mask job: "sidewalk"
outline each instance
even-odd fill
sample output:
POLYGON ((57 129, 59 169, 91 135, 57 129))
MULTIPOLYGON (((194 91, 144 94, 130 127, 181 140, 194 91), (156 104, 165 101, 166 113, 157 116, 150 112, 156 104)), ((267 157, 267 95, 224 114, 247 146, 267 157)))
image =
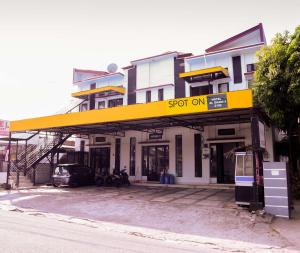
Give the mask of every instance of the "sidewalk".
POLYGON ((279 218, 275 218, 271 226, 277 232, 283 237, 285 237, 295 248, 300 249, 300 200, 298 200, 294 202, 294 208, 295 208, 292 212, 292 219, 288 220, 289 219, 279 218))

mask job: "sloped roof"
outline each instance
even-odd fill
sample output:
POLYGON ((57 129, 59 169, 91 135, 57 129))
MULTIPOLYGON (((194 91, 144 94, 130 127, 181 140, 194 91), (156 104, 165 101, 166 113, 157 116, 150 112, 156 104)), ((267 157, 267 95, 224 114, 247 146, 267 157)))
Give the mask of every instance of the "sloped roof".
POLYGON ((93 70, 81 69, 74 68, 73 71, 73 83, 80 82, 90 78, 98 77, 109 74, 108 72, 104 71, 93 70), (82 73, 85 77, 86 78, 79 77, 78 74, 81 75, 82 73))
POLYGON ((238 34, 231 37, 212 46, 206 49, 206 53, 209 53, 226 49, 240 46, 244 46, 253 44, 258 43, 266 43, 266 40, 264 31, 262 23, 259 23, 259 24, 238 34), (254 39, 257 41, 255 42, 246 42, 242 40, 248 38, 254 39))

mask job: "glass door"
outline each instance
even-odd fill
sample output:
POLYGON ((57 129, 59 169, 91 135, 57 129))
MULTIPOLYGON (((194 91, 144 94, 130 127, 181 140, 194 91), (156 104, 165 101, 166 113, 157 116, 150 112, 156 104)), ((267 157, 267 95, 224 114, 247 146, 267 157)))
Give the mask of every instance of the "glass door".
POLYGON ((110 168, 110 148, 108 147, 105 147, 101 148, 95 148, 91 149, 91 166, 94 171, 98 174, 100 174, 104 172, 109 172, 110 168))
POLYGON ((142 149, 142 174, 143 176, 147 176, 148 181, 159 181, 159 179, 161 172, 164 172, 168 170, 169 164, 169 146, 165 145, 161 145, 163 146, 143 146, 142 149))

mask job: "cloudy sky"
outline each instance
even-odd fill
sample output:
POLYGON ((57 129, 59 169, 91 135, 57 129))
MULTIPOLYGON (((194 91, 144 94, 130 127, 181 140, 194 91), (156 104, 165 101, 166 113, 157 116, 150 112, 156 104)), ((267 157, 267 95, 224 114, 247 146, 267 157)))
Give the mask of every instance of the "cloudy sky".
POLYGON ((174 50, 199 54, 206 48, 216 43, 262 22, 269 42, 275 33, 286 30, 293 31, 296 26, 300 24, 300 0, 258 0, 247 1, 229 0, 225 1, 209 0, 153 0, 149 1, 139 0, 46 0, 0 0, 0 119, 12 120, 54 114, 69 102, 72 89, 72 71, 73 67, 79 68, 105 70, 107 65, 112 62, 117 63, 120 67, 125 66, 132 60, 174 50))

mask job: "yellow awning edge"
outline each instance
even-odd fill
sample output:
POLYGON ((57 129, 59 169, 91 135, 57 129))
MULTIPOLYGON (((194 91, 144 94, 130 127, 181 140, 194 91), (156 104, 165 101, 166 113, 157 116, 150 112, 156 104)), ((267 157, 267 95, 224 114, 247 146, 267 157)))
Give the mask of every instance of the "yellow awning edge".
POLYGON ((209 74, 216 73, 223 73, 226 78, 227 76, 228 78, 229 74, 227 69, 220 66, 216 66, 214 67, 206 68, 198 70, 194 70, 194 71, 180 73, 179 76, 181 78, 196 76, 209 74))
POLYGON ((72 93, 71 96, 74 97, 80 98, 81 97, 104 92, 115 92, 123 95, 124 93, 125 95, 126 89, 124 87, 118 86, 104 86, 106 87, 102 87, 94 89, 86 90, 78 92, 72 93))
POLYGON ((230 92, 190 97, 154 102, 143 104, 137 104, 111 108, 90 110, 88 111, 54 115, 14 121, 10 121, 10 132, 17 132, 33 130, 43 130, 61 127, 79 126, 83 125, 102 124, 112 122, 116 122, 154 118, 201 113, 249 108, 253 107, 252 90, 250 89, 230 92))

